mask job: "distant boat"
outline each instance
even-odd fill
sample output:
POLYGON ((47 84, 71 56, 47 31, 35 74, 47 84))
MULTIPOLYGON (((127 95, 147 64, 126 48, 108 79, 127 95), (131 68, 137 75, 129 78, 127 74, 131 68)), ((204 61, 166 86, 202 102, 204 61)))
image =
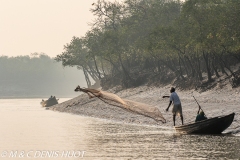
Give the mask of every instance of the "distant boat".
POLYGON ((234 118, 235 113, 231 113, 231 114, 223 116, 219 116, 217 117, 211 118, 193 123, 188 124, 180 126, 178 126, 174 127, 177 133, 184 134, 220 134, 231 125, 234 118))
POLYGON ((41 99, 43 100, 39 103, 43 106, 41 107, 48 107, 52 106, 59 103, 58 102, 59 99, 55 99, 57 98, 55 96, 51 96, 48 100, 45 100, 41 99))

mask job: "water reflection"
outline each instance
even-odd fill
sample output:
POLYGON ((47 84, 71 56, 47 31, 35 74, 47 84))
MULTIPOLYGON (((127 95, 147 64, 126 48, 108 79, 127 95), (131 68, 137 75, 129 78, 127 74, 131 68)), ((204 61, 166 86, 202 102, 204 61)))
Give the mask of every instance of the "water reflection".
POLYGON ((181 135, 175 134, 171 128, 158 128, 146 126, 139 126, 116 124, 109 123, 100 125, 99 124, 93 125, 92 130, 96 131, 95 136, 88 140, 91 149, 95 147, 93 146, 97 146, 94 150, 90 151, 93 153, 90 159, 98 159, 99 155, 104 159, 110 159, 114 157, 118 159, 221 159, 219 158, 237 159, 240 157, 240 153, 239 144, 240 140, 238 137, 230 136, 197 135, 181 135))
MULTIPOLYGON (((0 100, 0 115, 1 119, 0 124, 1 127, 0 132, 0 152, 6 150, 10 151, 15 150, 19 151, 23 150, 27 151, 31 150, 35 151, 39 150, 60 151, 86 151, 83 158, 76 158, 70 157, 65 159, 93 159, 99 160, 114 159, 198 159, 239 159, 240 155, 240 137, 231 136, 227 135, 223 136, 203 135, 181 135, 175 134, 173 129, 169 127, 159 127, 125 124, 98 119, 63 113, 46 110, 40 106, 38 99, 18 100, 0 100)), ((60 156, 53 159, 64 159, 60 156)))

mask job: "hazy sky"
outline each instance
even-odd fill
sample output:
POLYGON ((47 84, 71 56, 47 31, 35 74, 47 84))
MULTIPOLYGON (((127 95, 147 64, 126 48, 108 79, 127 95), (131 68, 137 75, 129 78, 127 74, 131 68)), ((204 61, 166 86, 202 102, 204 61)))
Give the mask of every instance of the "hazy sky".
POLYGON ((42 52, 54 58, 57 54, 61 54, 63 50, 63 46, 67 43, 69 43, 73 36, 77 36, 79 37, 84 36, 87 31, 90 30, 90 26, 87 23, 92 21, 94 18, 92 14, 89 10, 92 6, 92 3, 97 1, 95 0, 0 0, 0 55, 14 56, 23 55, 29 55, 35 52, 42 52))

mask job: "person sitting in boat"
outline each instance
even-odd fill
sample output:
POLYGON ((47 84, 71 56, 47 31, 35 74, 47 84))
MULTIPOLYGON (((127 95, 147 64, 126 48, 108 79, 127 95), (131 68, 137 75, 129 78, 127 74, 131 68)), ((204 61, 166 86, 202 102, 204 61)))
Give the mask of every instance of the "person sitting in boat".
POLYGON ((202 109, 199 109, 197 115, 195 122, 201 121, 207 119, 206 115, 205 114, 202 109))

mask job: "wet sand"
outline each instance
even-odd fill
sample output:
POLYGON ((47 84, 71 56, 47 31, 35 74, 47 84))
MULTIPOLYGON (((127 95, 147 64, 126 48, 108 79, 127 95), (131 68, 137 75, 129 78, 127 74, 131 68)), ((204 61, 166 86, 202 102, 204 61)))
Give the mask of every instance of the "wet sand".
MULTIPOLYGON (((123 123, 132 123, 137 124, 152 125, 172 127, 173 125, 172 119, 171 106, 168 112, 165 111, 169 103, 169 98, 162 98, 163 95, 169 95, 170 85, 163 87, 142 86, 128 89, 117 92, 114 88, 107 91, 118 95, 118 96, 122 98, 144 103, 152 105, 158 107, 164 117, 167 121, 167 123, 158 122, 148 117, 147 117, 133 113, 118 107, 109 105, 96 98, 89 99, 88 94, 82 94, 74 98, 54 106, 49 107, 50 110, 64 112, 86 116, 100 118, 118 122, 123 123)), ((195 120, 196 115, 198 110, 198 106, 193 97, 193 94, 201 106, 208 118, 217 116, 231 114, 229 113, 235 112, 235 116, 234 120, 232 124, 225 132, 231 132, 237 135, 240 131, 240 122, 239 124, 240 116, 239 117, 240 109, 240 87, 236 88, 232 88, 229 84, 223 86, 217 85, 216 87, 200 93, 199 91, 193 90, 180 90, 176 87, 176 92, 179 96, 182 103, 184 120, 185 124, 195 120)), ((176 125, 181 125, 180 117, 176 117, 176 125)))

